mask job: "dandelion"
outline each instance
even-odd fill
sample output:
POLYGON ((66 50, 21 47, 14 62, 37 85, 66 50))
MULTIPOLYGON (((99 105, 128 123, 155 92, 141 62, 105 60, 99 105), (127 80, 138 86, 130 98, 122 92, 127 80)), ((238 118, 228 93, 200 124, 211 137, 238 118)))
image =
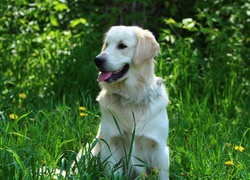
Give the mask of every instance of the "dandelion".
POLYGON ((245 149, 241 146, 235 146, 234 149, 238 151, 243 152, 244 150, 245 149))
POLYGON ((85 117, 83 116, 88 116, 88 114, 86 113, 80 113, 80 116, 85 117))
POLYGON ((85 111, 87 109, 84 107, 80 106, 79 109, 81 111, 85 111))
POLYGON ((24 99, 26 98, 26 94, 22 93, 20 95, 19 93, 19 98, 24 99))
POLYGON ((15 114, 10 114, 9 117, 13 120, 18 119, 18 116, 15 114))
POLYGON ((231 161, 227 161, 226 163, 225 161, 225 165, 231 165, 235 164, 231 161))
POLYGON ((86 108, 82 106, 79 107, 80 113, 81 118, 82 117, 87 116, 89 115, 83 111, 86 111, 86 108))

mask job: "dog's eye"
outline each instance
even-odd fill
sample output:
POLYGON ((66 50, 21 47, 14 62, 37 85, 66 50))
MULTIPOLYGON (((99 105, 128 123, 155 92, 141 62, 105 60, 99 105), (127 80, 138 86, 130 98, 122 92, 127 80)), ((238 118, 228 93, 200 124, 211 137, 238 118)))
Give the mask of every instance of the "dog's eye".
POLYGON ((125 49, 127 46, 125 44, 121 43, 118 45, 118 49, 125 49))

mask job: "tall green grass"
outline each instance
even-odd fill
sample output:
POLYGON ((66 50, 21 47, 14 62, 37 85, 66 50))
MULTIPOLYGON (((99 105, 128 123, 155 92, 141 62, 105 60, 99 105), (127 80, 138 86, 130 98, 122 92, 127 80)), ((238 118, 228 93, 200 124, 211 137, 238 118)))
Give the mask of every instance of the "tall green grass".
MULTIPOLYGON (((94 141, 100 119, 100 113, 98 105, 95 100, 99 90, 96 80, 98 72, 94 66, 93 59, 98 54, 101 47, 102 32, 93 32, 89 29, 80 34, 75 34, 71 31, 61 31, 57 28, 48 25, 44 31, 32 30, 33 26, 28 26, 24 23, 19 30, 23 30, 23 26, 31 28, 26 31, 11 33, 5 32, 4 36, 0 38, 1 67, 0 85, 0 179, 12 180, 27 179, 55 179, 54 172, 56 168, 61 171, 66 171, 67 179, 123 179, 111 171, 108 175, 104 174, 103 169, 106 164, 101 162, 99 157, 92 157, 90 151, 93 146, 86 146, 94 141), (70 167, 81 147, 86 151, 74 168, 79 168, 79 175, 70 175, 70 167), (27 97, 18 96, 24 93, 27 97), (43 166, 43 172, 39 172, 43 166)), ((169 93, 170 102, 167 108, 170 122, 170 127, 168 144, 170 148, 170 179, 250 179, 250 156, 249 152, 250 126, 250 90, 249 79, 250 75, 248 46, 249 38, 243 33, 248 29, 244 27, 246 13, 228 5, 221 10, 227 15, 228 10, 236 9, 235 20, 239 23, 227 22, 225 29, 222 19, 215 14, 198 9, 196 26, 190 28, 190 32, 184 28, 177 30, 171 27, 177 35, 167 29, 162 32, 160 38, 161 52, 156 62, 156 74, 164 79, 169 93), (181 37, 178 33, 182 31, 187 37, 181 37), (173 38, 170 43, 167 37, 173 38)), ((157 172, 153 173, 148 179, 156 179, 157 172)), ((58 175, 59 180, 65 178, 58 175)), ((248 8, 247 4, 241 7, 248 8)), ((181 27, 179 22, 176 27, 181 27)), ((16 23, 15 27, 20 24, 16 23)))
MULTIPOLYGON (((196 54, 196 50, 189 43, 180 40, 174 47, 162 45, 161 55, 157 59, 156 73, 165 79, 170 99, 170 103, 167 109, 169 114, 170 128, 168 144, 171 149, 171 160, 170 179, 250 179, 249 168, 250 160, 249 147, 250 130, 249 121, 249 97, 242 95, 244 88, 240 85, 235 69, 225 72, 213 71, 210 62, 200 68, 198 62, 200 57, 196 54), (244 147, 243 151, 236 150, 235 145, 244 147), (233 162, 233 165, 225 165, 229 161, 233 162), (224 86, 222 91, 221 86, 224 86)), ((122 179, 112 174, 104 176, 102 164, 99 157, 92 157, 88 148, 80 162, 75 165, 81 172, 77 175, 70 175, 70 166, 75 159, 77 151, 93 141, 100 121, 100 115, 99 108, 92 95, 90 96, 80 88, 75 89, 70 94, 64 94, 61 100, 46 99, 38 106, 29 100, 29 94, 23 99, 19 97, 19 90, 10 97, 5 96, 1 104, 0 129, 1 134, 0 147, 0 155, 2 160, 0 164, 0 179, 52 179, 56 177, 52 174, 56 168, 66 171, 67 178, 84 179, 122 179), (10 119, 9 114, 16 114, 18 119, 10 119), (40 167, 46 167, 46 172, 39 173, 40 167), (89 166, 85 166, 86 160, 88 158, 89 166), (87 110, 79 110, 84 106, 87 110)), ((85 71, 82 75, 89 77, 89 72, 85 71)), ((93 86, 97 88, 94 78, 89 78, 93 80, 93 86)), ((155 175, 147 178, 154 179, 155 175)), ((57 177, 63 179, 62 175, 57 177)), ((92 73, 97 73, 94 69, 92 73)))
POLYGON ((164 75, 169 92, 170 102, 168 110, 170 121, 170 138, 168 142, 171 148, 171 177, 174 179, 248 179, 250 170, 248 165, 250 162, 248 149, 249 149, 250 128, 249 115, 249 96, 245 94, 246 89, 244 89, 243 80, 239 75, 240 72, 239 65, 228 65, 225 60, 225 67, 215 67, 217 62, 205 62, 201 64, 201 58, 197 50, 192 47, 190 42, 182 39, 177 42, 174 48, 163 47, 158 68, 160 77, 164 75), (243 151, 235 150, 235 146, 241 146, 245 148, 243 151), (227 161, 232 161, 234 165, 225 165, 227 161))

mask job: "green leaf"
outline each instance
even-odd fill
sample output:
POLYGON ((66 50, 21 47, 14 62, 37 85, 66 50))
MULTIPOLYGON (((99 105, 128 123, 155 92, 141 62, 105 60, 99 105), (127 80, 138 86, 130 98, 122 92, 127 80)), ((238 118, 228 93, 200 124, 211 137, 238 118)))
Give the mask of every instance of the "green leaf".
POLYGON ((213 31, 209 28, 200 28, 200 31, 205 34, 211 34, 212 32, 213 31))
POLYGON ((69 8, 66 4, 60 3, 55 3, 54 9, 57 11, 59 11, 68 10, 69 8))
POLYGON ((174 19, 170 18, 166 20, 166 23, 169 24, 175 24, 176 22, 174 19))
POLYGON ((85 24, 87 23, 86 19, 82 18, 77 19, 73 20, 72 20, 70 24, 70 28, 71 27, 73 28, 79 24, 87 25, 85 24))
POLYGON ((50 17, 50 22, 53 26, 58 27, 59 25, 58 20, 53 16, 50 17))

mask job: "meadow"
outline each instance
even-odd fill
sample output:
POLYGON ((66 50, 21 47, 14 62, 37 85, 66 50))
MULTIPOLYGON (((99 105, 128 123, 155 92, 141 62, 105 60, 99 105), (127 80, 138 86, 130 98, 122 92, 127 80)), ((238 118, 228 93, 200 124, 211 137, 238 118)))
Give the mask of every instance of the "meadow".
MULTIPOLYGON (((93 59, 99 53, 102 43, 102 37, 108 27, 96 29, 91 24, 90 20, 68 16, 67 11, 71 8, 60 1, 37 3, 36 5, 20 4, 11 1, 10 5, 2 4, 7 10, 1 11, 0 64, 1 75, 0 82, 0 179, 12 180, 27 179, 124 179, 128 176, 116 177, 113 172, 105 176, 102 170, 106 163, 101 163, 99 158, 92 157, 90 152, 91 148, 85 145, 94 141, 101 116, 98 103, 94 100, 100 90, 96 81, 98 72, 94 65, 93 59), (70 175, 70 168, 80 148, 85 148, 86 152, 79 163, 75 165, 79 170, 79 174, 70 175), (63 29, 64 24, 57 25, 60 14, 70 19, 69 27, 63 29), (66 171, 66 177, 53 175, 56 168, 62 171, 66 171), (88 159, 88 165, 84 165, 85 159, 88 159)), ((241 4, 224 4, 223 9, 216 3, 209 11, 201 8, 204 4, 196 4, 197 12, 194 18, 186 17, 179 21, 165 17, 162 21, 165 27, 159 28, 157 38, 161 47, 160 55, 156 59, 155 73, 164 79, 170 99, 167 109, 170 122, 170 128, 168 144, 170 148, 170 179, 190 179, 250 179, 250 74, 249 21, 245 12, 250 12, 250 4, 242 0, 241 4), (220 11, 220 17, 213 12, 220 11)), ((157 170, 151 176, 141 175, 146 179, 157 179, 157 170)))

